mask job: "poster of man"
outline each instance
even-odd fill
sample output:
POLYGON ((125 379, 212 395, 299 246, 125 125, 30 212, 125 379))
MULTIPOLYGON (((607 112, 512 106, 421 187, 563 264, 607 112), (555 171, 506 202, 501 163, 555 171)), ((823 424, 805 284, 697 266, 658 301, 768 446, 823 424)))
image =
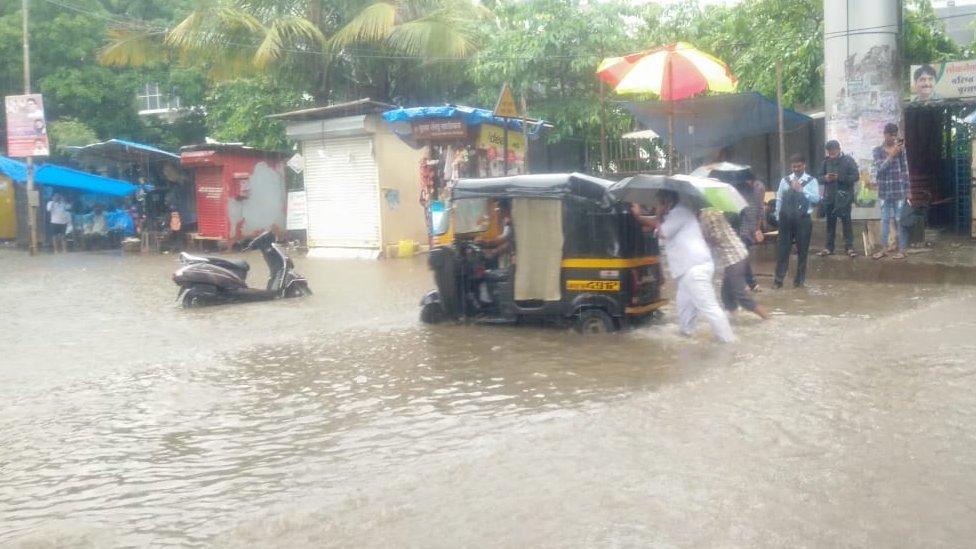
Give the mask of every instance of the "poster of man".
POLYGON ((13 157, 33 157, 49 155, 49 145, 42 97, 39 93, 29 95, 9 96, 5 97, 5 109, 7 124, 7 146, 8 154, 13 157))
POLYGON ((911 82, 912 102, 925 102, 976 96, 976 61, 960 61, 955 62, 912 65, 910 73, 911 82))

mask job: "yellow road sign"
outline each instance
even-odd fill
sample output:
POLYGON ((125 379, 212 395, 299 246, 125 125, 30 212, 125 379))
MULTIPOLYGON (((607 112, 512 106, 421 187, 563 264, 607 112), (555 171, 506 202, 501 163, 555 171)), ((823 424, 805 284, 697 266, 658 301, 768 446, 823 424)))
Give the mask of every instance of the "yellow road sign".
POLYGON ((494 109, 494 116, 512 118, 520 118, 514 98, 507 83, 504 83, 499 98, 494 109))

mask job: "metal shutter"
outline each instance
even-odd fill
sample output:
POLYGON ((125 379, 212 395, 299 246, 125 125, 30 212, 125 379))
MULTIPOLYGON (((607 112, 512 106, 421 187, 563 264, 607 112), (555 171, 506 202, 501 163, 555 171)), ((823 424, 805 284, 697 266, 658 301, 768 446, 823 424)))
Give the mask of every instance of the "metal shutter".
POLYGON ((222 169, 218 167, 206 167, 198 170, 195 175, 196 187, 196 204, 198 228, 198 233, 203 237, 227 238, 229 234, 229 225, 227 205, 227 199, 222 180, 222 169))
POLYGON ((309 247, 326 247, 379 249, 381 245, 378 174, 372 151, 372 138, 368 136, 304 141, 303 148, 308 223, 307 236, 309 247))

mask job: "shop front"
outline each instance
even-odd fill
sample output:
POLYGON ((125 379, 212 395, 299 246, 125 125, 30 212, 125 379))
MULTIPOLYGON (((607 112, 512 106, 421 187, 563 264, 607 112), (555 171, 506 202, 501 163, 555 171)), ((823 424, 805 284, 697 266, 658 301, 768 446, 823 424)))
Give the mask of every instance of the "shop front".
POLYGON ((527 173, 527 141, 540 137, 547 126, 543 121, 497 117, 489 110, 460 106, 395 108, 382 114, 393 132, 404 142, 422 152, 418 166, 420 185, 419 199, 424 212, 428 240, 431 235, 435 217, 447 209, 450 190, 459 179, 495 177, 527 173))
POLYGON ((913 66, 910 72, 912 96, 904 108, 905 141, 911 179, 910 196, 912 206, 924 213, 927 226, 976 237, 976 226, 973 222, 973 180, 972 159, 975 146, 973 126, 976 121, 976 61, 961 61, 913 66))

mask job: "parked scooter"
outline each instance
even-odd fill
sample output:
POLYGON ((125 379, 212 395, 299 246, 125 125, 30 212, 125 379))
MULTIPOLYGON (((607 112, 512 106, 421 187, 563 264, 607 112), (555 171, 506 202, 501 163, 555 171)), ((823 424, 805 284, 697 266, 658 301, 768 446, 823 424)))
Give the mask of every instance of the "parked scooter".
POLYGON ((197 256, 185 253, 180 254, 181 267, 172 275, 174 281, 180 288, 177 298, 184 308, 189 308, 233 302, 265 301, 286 297, 301 297, 312 293, 305 278, 294 272, 293 262, 276 242, 274 234, 266 231, 248 243, 243 252, 259 248, 268 266, 270 275, 265 289, 247 287, 246 277, 250 267, 246 261, 214 257, 197 256))

